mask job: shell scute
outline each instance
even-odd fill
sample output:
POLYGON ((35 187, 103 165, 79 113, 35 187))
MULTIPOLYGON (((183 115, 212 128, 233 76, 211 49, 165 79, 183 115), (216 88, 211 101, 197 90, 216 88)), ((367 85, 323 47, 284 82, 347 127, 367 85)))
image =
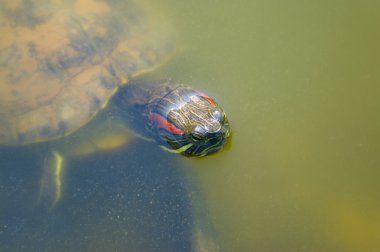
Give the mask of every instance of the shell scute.
POLYGON ((170 30, 162 29, 163 20, 159 20, 138 1, 78 0, 68 1, 50 0, 18 1, 4 0, 0 17, 0 91, 0 144, 11 145, 27 144, 59 138, 77 130, 91 120, 105 106, 121 85, 126 84, 129 79, 154 68, 163 61, 171 51, 170 30))

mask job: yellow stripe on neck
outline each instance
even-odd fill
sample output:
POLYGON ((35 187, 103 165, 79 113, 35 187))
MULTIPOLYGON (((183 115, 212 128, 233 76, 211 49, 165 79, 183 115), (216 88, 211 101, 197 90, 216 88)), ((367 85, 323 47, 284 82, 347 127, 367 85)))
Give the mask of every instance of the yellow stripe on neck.
POLYGON ((161 148, 167 151, 172 153, 176 153, 179 154, 184 152, 192 146, 194 145, 191 143, 188 144, 177 149, 170 149, 164 146, 160 145, 161 148))

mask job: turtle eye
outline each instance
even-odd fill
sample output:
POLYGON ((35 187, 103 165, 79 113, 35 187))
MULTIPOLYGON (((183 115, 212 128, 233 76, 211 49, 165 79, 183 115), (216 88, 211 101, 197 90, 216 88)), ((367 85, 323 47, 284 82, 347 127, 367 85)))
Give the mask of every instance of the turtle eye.
POLYGON ((194 129, 193 133, 191 134, 191 138, 195 141, 200 141, 204 138, 203 137, 205 134, 206 133, 204 128, 200 126, 196 126, 194 129))

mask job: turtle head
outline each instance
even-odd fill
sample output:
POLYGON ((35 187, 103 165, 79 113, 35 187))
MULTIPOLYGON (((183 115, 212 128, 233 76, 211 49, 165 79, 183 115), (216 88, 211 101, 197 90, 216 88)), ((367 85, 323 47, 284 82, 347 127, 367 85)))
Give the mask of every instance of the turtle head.
POLYGON ((165 94, 158 100, 154 110, 149 113, 149 120, 153 130, 156 131, 157 141, 164 149, 187 156, 202 157, 214 153, 222 149, 230 135, 230 130, 229 123, 223 110, 214 100, 207 95, 201 92, 185 86, 177 86, 165 94))

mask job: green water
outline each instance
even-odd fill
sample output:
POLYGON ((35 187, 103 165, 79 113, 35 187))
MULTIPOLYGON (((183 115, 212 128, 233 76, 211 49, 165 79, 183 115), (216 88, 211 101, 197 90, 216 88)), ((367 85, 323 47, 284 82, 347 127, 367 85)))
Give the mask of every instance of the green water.
POLYGON ((164 69, 173 77, 213 93, 228 113, 234 133, 231 149, 219 155, 200 161, 189 161, 199 175, 224 251, 380 251, 379 185, 380 167, 379 149, 380 132, 379 103, 380 57, 380 4, 373 1, 219 1, 215 0, 183 1, 165 0, 163 5, 177 26, 183 52, 164 69))
POLYGON ((192 244, 193 220, 200 216, 210 219, 215 228, 215 241, 219 241, 222 251, 268 251, 272 252, 301 251, 367 252, 380 250, 379 165, 380 120, 377 111, 379 107, 380 53, 380 4, 369 1, 257 1, 195 0, 189 1, 164 0, 154 3, 173 22, 177 38, 178 52, 169 63, 154 73, 155 77, 176 79, 205 91, 215 98, 227 112, 233 132, 233 138, 228 150, 205 159, 191 160, 165 153, 152 144, 137 140, 123 149, 68 161, 71 169, 66 175, 63 202, 52 212, 46 214, 35 209, 42 166, 46 149, 20 150, 0 148, 0 250, 37 250, 44 249, 54 251, 114 251, 166 248, 181 248, 187 252, 192 244), (209 215, 193 214, 192 199, 209 211, 209 215))

